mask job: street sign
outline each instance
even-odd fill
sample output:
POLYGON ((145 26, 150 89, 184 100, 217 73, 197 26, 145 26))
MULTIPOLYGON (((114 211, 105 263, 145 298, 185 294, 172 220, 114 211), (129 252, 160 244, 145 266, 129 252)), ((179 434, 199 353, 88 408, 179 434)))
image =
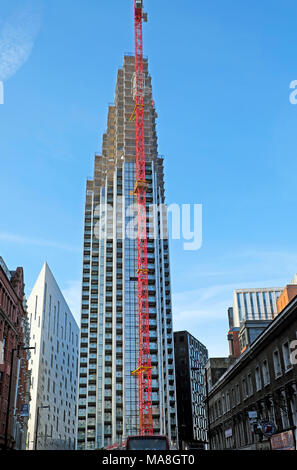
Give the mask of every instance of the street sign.
POLYGON ((251 425, 257 422, 258 418, 258 414, 257 411, 249 411, 248 413, 249 421, 250 425, 251 425))
POLYGON ((20 416, 23 417, 29 417, 29 404, 22 404, 20 412, 20 416))
POLYGON ((276 427, 274 423, 269 421, 263 421, 259 424, 261 424, 261 428, 262 432, 265 437, 271 437, 276 431, 276 427))
POLYGON ((257 411, 249 411, 248 413, 249 419, 253 419, 252 420, 257 418, 258 416, 258 415, 257 411))
POLYGON ((227 438, 232 437, 232 428, 225 430, 225 437, 227 438))

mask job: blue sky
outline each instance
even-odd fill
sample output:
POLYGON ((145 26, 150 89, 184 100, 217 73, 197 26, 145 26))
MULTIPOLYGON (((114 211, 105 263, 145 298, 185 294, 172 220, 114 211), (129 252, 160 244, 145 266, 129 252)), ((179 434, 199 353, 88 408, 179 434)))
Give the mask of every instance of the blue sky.
MULTIPOLYGON (((289 103, 290 81, 297 79, 296 28, 297 4, 293 1, 222 0, 186 2, 175 0, 145 0, 150 19, 144 30, 144 50, 148 58, 158 116, 159 154, 164 155, 167 203, 203 203, 203 246, 196 252, 185 252, 181 241, 170 242, 174 321, 175 329, 187 329, 207 346, 211 356, 227 355, 227 328, 226 309, 231 303, 234 288, 285 285, 297 271, 296 228, 296 147, 297 107, 289 103)), ((122 64, 124 52, 133 52, 133 0, 100 1, 96 0, 9 0, 0 0, 0 79, 4 77, 5 103, 0 108, 0 211, 0 253, 11 270, 22 264, 25 270, 27 295, 46 259, 77 318, 79 314, 84 198, 86 177, 92 176, 94 153, 101 151, 101 137, 106 128, 107 106, 113 101, 117 68, 122 64), (9 54, 3 54, 6 32, 16 31, 10 40, 9 54), (13 60, 13 67, 3 70, 3 60, 13 60)))

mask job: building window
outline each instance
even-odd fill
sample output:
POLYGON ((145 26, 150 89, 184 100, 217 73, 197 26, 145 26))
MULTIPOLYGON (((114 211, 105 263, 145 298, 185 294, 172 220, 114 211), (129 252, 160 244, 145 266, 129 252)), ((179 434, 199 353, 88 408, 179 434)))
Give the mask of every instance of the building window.
POLYGON ((222 414, 222 408, 221 401, 219 398, 218 403, 218 410, 219 418, 222 414))
POLYGON ((274 305, 272 296, 272 292, 269 292, 269 299, 270 303, 271 313, 272 319, 274 315, 274 305))
POLYGON ((236 405, 236 400, 235 395, 234 388, 232 388, 231 393, 232 404, 232 408, 234 408, 236 405))
POLYGON ((231 408, 230 403, 230 395, 231 394, 227 393, 226 398, 226 407, 227 411, 230 411, 230 406, 231 408))
POLYGON ((261 390, 262 387, 261 374, 259 366, 257 366, 255 370, 255 375, 256 387, 257 391, 261 390))
POLYGON ((240 388, 238 383, 236 386, 236 402, 238 406, 240 403, 240 388))
POLYGON ((263 300, 264 306, 265 316, 266 320, 268 318, 267 311, 267 305, 265 292, 263 292, 263 300))
POLYGON ((285 391, 283 390, 282 390, 280 395, 281 399, 281 402, 282 406, 280 406, 280 411, 282 422, 283 429, 289 428, 290 427, 290 423, 288 413, 288 405, 285 391))
POLYGON ((277 378, 281 376, 282 375, 282 371, 280 357, 279 351, 277 348, 273 353, 273 362, 274 366, 275 378, 277 378))
POLYGON ((262 370, 264 386, 268 385, 270 382, 269 368, 267 359, 265 359, 262 364, 262 370))
POLYGON ((253 394, 253 389, 252 376, 250 372, 247 377, 247 388, 248 396, 254 395, 253 394))
POLYGON ((250 297, 251 311, 252 317, 254 318, 255 311, 254 306, 253 293, 250 293, 250 297))
POLYGON ((248 396, 247 385, 246 380, 244 377, 242 380, 243 399, 245 400, 248 396))
POLYGON ((0 341, 0 364, 3 364, 5 359, 5 338, 3 338, 2 343, 2 345, 0 341))
POLYGON ((216 401, 215 406, 215 419, 218 419, 219 416, 218 411, 218 406, 216 401))
POLYGON ((241 302, 240 295, 241 294, 237 293, 237 298, 238 310, 240 323, 242 321, 242 317, 241 302))
POLYGON ((285 371, 286 371, 290 370, 293 366, 290 359, 290 350, 289 341, 287 341, 282 345, 283 357, 285 367, 285 371))
POLYGON ((258 291, 256 294, 257 305, 259 320, 261 317, 261 308, 260 295, 258 291))
POLYGON ((222 413, 224 414, 226 411, 226 404, 225 395, 223 395, 222 398, 222 413))
POLYGON ((247 299, 247 295, 245 292, 243 295, 244 302, 245 316, 247 318, 248 318, 248 314, 247 299))

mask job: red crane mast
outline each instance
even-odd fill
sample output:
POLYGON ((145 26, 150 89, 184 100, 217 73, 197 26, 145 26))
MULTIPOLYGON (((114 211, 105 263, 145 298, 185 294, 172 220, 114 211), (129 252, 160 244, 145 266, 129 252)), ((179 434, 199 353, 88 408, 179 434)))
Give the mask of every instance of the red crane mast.
POLYGON ((143 47, 142 24, 144 15, 143 10, 143 0, 134 0, 135 32, 135 81, 134 85, 135 105, 136 143, 136 181, 134 192, 137 198, 137 231, 138 277, 138 311, 139 333, 139 344, 138 367, 132 374, 138 375, 139 420, 140 432, 141 435, 153 435, 152 405, 152 383, 149 328, 148 285, 147 246, 146 213, 146 196, 147 184, 145 176, 145 155, 144 132, 144 99, 145 83, 143 69, 143 47))

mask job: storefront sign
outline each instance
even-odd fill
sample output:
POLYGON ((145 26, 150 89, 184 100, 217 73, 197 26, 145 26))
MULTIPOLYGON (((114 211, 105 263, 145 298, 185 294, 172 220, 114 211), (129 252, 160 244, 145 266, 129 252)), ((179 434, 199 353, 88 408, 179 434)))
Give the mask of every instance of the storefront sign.
POLYGON ((270 438, 271 446, 272 450, 295 450, 295 445, 293 431, 287 431, 273 436, 270 438))

